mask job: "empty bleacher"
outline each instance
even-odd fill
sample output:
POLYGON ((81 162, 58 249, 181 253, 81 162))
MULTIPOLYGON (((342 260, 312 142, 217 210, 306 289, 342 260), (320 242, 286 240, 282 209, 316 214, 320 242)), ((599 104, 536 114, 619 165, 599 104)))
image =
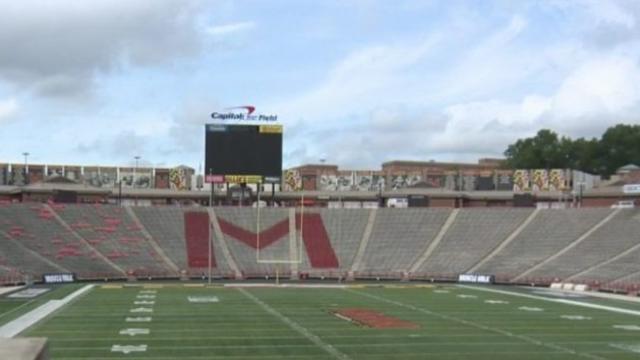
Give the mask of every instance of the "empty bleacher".
POLYGON ((593 281, 605 281, 618 278, 638 270, 640 251, 632 252, 606 265, 598 267, 597 265, 615 257, 636 245, 640 244, 640 220, 636 218, 640 212, 630 209, 623 209, 609 221, 567 252, 556 258, 530 274, 531 277, 552 277, 563 280, 584 270, 594 267, 593 269, 572 280, 593 281))
POLYGON ((528 209, 495 209, 474 208, 470 209, 461 209, 455 220, 429 258, 417 271, 417 275, 449 278, 465 272, 487 255, 504 240, 531 214, 532 210, 528 209))
POLYGON ((84 243, 76 238, 56 220, 51 208, 38 204, 16 204, 9 207, 5 206, 0 207, 0 229, 6 234, 27 248, 47 259, 57 264, 64 269, 76 273, 80 277, 95 277, 110 276, 115 274, 114 269, 104 262, 92 256, 92 250, 84 243))
MULTIPOLYGON (((205 230, 213 218, 213 275, 232 277, 237 271, 247 277, 261 277, 278 273, 285 277, 290 272, 308 273, 313 276, 343 277, 354 270, 356 277, 377 277, 402 278, 411 268, 416 279, 426 276, 449 278, 472 269, 476 273, 496 275, 500 280, 516 281, 548 278, 606 285, 640 283, 640 210, 589 209, 543 210, 504 208, 461 209, 455 212, 449 209, 313 209, 269 208, 264 209, 220 207, 209 213, 206 208, 150 207, 123 208, 116 206, 90 205, 5 204, 0 207, 0 279, 8 274, 29 275, 36 279, 44 273, 67 271, 76 273, 79 278, 138 276, 177 276, 176 268, 193 276, 206 276, 206 257, 198 256, 197 267, 190 263, 187 251, 185 213, 201 212, 205 230), (156 252, 158 245, 166 257, 156 252)), ((195 249, 206 254, 207 239, 198 239, 195 249)))
POLYGON ((357 272, 364 276, 384 276, 393 274, 397 276, 409 270, 410 266, 421 256, 429 244, 435 237, 445 222, 451 210, 447 209, 379 209, 370 239, 364 254, 361 265, 357 272))
POLYGON ((31 250, 22 245, 19 241, 6 237, 3 232, 0 232, 0 265, 6 268, 20 269, 20 271, 37 277, 45 273, 60 272, 61 268, 43 260, 43 258, 38 256, 31 250))
POLYGON ((513 279, 524 272, 558 252, 574 241, 611 213, 611 209, 588 208, 590 209, 541 210, 528 226, 510 243, 502 250, 479 267, 475 272, 483 274, 493 274, 503 279, 513 279))
POLYGON ((223 207, 215 210, 224 238, 215 240, 224 240, 231 254, 245 277, 262 276, 266 274, 288 273, 290 268, 288 264, 267 263, 271 261, 297 261, 297 255, 292 257, 290 253, 289 224, 289 209, 269 209, 239 208, 223 207), (260 238, 257 234, 258 225, 260 230, 260 238))
MULTIPOLYGON (((105 257, 123 269, 127 274, 157 276, 177 276, 167 266, 162 259, 147 242, 139 228, 126 213, 123 208, 109 205, 76 205, 62 207, 56 211, 65 222, 75 231, 105 257)), ((97 254, 92 254, 92 258, 98 258, 97 254)))
POLYGON ((167 256, 178 266, 180 270, 188 270, 185 242, 183 209, 179 207, 165 206, 160 207, 133 207, 133 210, 142 224, 164 251, 167 256))
POLYGON ((338 259, 338 268, 334 269, 313 269, 305 258, 300 270, 312 273, 330 274, 336 272, 343 275, 350 269, 359 246, 367 223, 370 210, 350 209, 322 209, 320 210, 314 210, 321 216, 333 249, 338 259))

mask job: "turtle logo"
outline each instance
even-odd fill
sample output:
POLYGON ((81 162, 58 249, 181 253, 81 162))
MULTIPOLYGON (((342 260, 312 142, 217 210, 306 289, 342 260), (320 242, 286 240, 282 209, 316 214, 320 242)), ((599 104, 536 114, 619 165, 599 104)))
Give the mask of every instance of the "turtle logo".
POLYGON ((251 115, 255 110, 255 106, 249 105, 245 105, 243 106, 239 106, 227 108, 226 110, 243 109, 247 110, 247 115, 251 115))

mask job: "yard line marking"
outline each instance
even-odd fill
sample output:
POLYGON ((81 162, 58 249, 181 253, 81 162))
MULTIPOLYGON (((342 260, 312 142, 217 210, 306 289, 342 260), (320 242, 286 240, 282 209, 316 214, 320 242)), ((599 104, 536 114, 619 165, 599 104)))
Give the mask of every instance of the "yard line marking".
POLYGON ((544 311, 544 309, 536 307, 522 306, 521 305, 518 309, 520 310, 534 312, 540 312, 544 311))
POLYGON ((128 322, 151 322, 153 318, 149 317, 126 317, 125 321, 128 322))
POLYGON ((134 301, 134 305, 154 305, 155 303, 155 301, 146 301, 142 300, 144 301, 134 301))
POLYGON ((138 307, 140 308, 134 308, 129 311, 132 313, 152 313, 154 309, 150 308, 138 307))
POLYGON ((146 328, 128 328, 120 331, 119 334, 122 335, 136 336, 137 335, 146 335, 150 334, 150 330, 146 328))
POLYGON ((640 316, 640 311, 633 310, 622 308, 582 302, 573 300, 550 298, 535 295, 525 294, 503 290, 483 288, 479 287, 464 285, 456 285, 459 287, 476 290, 502 294, 521 297, 545 301, 578 306, 589 308, 602 310, 611 312, 620 313, 631 315, 640 316))
POLYGON ((111 352, 121 352, 125 354, 128 354, 134 352, 146 352, 147 350, 147 345, 122 345, 116 344, 111 347, 111 352))
POLYGON ((640 331, 640 326, 636 325, 613 325, 613 328, 618 329, 633 331, 640 331))
POLYGON ((320 338, 309 331, 309 330, 290 319, 273 308, 243 288, 235 288, 238 291, 258 305, 264 310, 270 314, 276 317, 293 329, 305 337, 317 346, 321 348, 337 359, 350 360, 351 358, 331 345, 326 343, 320 338))
POLYGON ((371 294, 350 289, 345 289, 345 291, 351 292, 359 295, 387 303, 402 307, 447 320, 452 321, 474 327, 483 330, 501 334, 509 337, 518 339, 526 342, 532 344, 558 351, 592 359, 605 360, 605 358, 599 356, 586 353, 580 353, 574 350, 558 345, 541 341, 530 337, 513 333, 499 328, 495 328, 471 321, 431 311, 427 309, 421 308, 408 304, 371 294))

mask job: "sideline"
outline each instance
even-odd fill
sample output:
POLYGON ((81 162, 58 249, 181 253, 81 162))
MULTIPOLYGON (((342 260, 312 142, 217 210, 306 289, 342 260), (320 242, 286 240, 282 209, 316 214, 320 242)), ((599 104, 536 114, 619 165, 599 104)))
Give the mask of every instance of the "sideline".
MULTIPOLYGON (((457 287, 473 290, 482 291, 501 294, 522 297, 532 299, 577 306, 613 312, 637 316, 640 316, 640 311, 616 307, 596 304, 582 302, 573 300, 552 298, 536 295, 526 294, 502 290, 485 288, 465 285, 457 285, 457 287)), ((584 293, 584 295, 589 295, 588 293, 584 293)))
POLYGON ((25 330, 61 308, 75 299, 91 290, 95 286, 92 284, 85 286, 60 300, 50 300, 37 308, 25 314, 0 327, 0 337, 11 338, 19 334, 25 330))
POLYGON ((285 316, 243 288, 237 288, 238 291, 258 305, 264 310, 270 314, 276 317, 286 324, 291 328, 302 335, 309 340, 315 345, 319 347, 337 359, 350 360, 351 358, 337 349, 333 346, 324 342, 321 338, 313 334, 307 329, 285 316))

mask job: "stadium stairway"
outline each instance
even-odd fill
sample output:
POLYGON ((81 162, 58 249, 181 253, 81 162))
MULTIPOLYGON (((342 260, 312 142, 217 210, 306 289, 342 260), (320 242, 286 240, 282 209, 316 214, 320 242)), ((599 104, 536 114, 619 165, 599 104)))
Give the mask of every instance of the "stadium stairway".
POLYGON ((164 261, 166 267, 172 271, 176 274, 180 274, 180 270, 178 267, 165 253, 163 249, 159 245, 151 235, 133 211, 130 206, 125 206, 126 213, 132 220, 135 225, 151 247, 162 261, 164 261))
POLYGON ((89 258, 93 263, 89 266, 84 268, 76 269, 76 275, 81 278, 85 276, 89 278, 109 276, 126 276, 126 272, 120 267, 107 258, 100 252, 89 242, 76 231, 65 221, 59 215, 54 207, 45 203, 44 207, 52 214, 53 218, 57 222, 66 230, 68 234, 89 249, 89 258))
POLYGON ((466 271, 468 273, 476 273, 482 267, 487 263, 492 260, 495 256, 503 251, 506 247, 510 245, 512 241, 518 237, 522 232, 536 217, 540 210, 536 209, 506 238, 492 251, 487 255, 483 258, 476 264, 466 271))
POLYGON ((356 272, 358 272, 362 265, 363 258, 370 240, 371 236, 378 212, 378 208, 370 210, 365 229, 362 235, 358 249, 354 258, 353 263, 351 269, 349 273, 349 277, 353 277, 356 272))
POLYGON ((443 227, 452 210, 448 209, 434 208, 421 209, 417 208, 401 209, 386 208, 377 210, 377 215, 357 276, 374 278, 383 277, 406 277, 409 269, 428 248, 443 227))
POLYGON ((120 268, 125 270, 127 276, 145 276, 175 277, 177 274, 167 267, 160 257, 147 242, 141 233, 139 227, 135 224, 122 207, 110 205, 74 205, 61 208, 55 210, 63 220, 83 238, 87 240, 95 249, 120 268))
POLYGON ((415 273, 429 258, 433 253, 440 243, 451 226, 455 221, 461 209, 454 209, 451 213, 438 233, 433 241, 429 245, 422 256, 410 267, 409 273, 415 273))
POLYGON ((21 270, 23 272, 37 276, 46 273, 65 271, 69 271, 57 264, 52 260, 46 258, 35 251, 30 249, 3 231, 0 231, 0 262, 3 266, 21 270))
POLYGON ((172 206, 161 206, 139 207, 129 207, 135 214, 135 216, 143 227, 160 248, 162 248, 165 254, 179 269, 181 273, 188 271, 186 248, 186 241, 185 237, 183 208, 172 206))
POLYGON ((575 240, 562 249, 556 252, 551 256, 520 274, 514 277, 513 281, 517 281, 531 275, 535 276, 536 272, 538 272, 539 276, 551 275, 545 272, 544 267, 550 263, 555 261, 560 262, 567 261, 560 258, 567 254, 569 258, 576 256, 568 253, 577 247, 601 228, 611 221, 621 210, 616 210, 608 215, 592 227, 582 234, 575 240))
POLYGON ((443 235, 441 240, 430 255, 419 268, 412 271, 412 277, 441 279, 445 280, 456 279, 458 274, 467 272, 470 268, 488 255, 509 237, 527 218, 534 210, 519 208, 504 209, 488 208, 470 208, 466 209, 459 209, 458 215, 443 235))
POLYGON ((221 249, 217 253, 221 253, 227 266, 224 268, 228 274, 232 273, 234 278, 238 279, 242 279, 242 274, 238 266, 236 261, 233 257, 228 247, 221 229, 220 224, 216 215, 214 208, 209 208, 208 213, 210 220, 211 227, 214 232, 214 249, 221 249))

